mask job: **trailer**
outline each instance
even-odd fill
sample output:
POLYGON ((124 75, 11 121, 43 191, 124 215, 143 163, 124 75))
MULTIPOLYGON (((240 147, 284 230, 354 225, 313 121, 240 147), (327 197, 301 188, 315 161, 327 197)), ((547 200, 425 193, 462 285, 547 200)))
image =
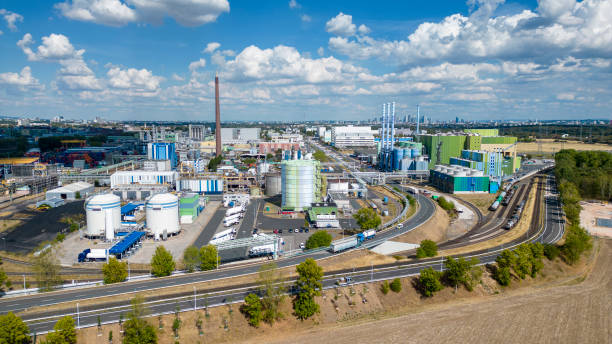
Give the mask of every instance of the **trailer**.
POLYGON ((252 247, 249 251, 249 257, 254 257, 269 256, 274 254, 276 246, 273 242, 272 244, 261 245, 252 247))
POLYGON ((234 235, 235 235, 236 231, 234 228, 229 228, 229 229, 216 233, 210 241, 211 244, 214 244, 233 239, 234 235))
POLYGON ((376 230, 372 229, 373 230, 368 230, 358 234, 357 236, 360 237, 361 241, 368 240, 369 240, 375 237, 376 233, 376 230))
POLYGON ((237 206, 235 207, 234 207, 227 209, 226 214, 225 216, 228 217, 233 215, 238 214, 244 213, 246 209, 242 206, 237 206))
POLYGON ((92 249, 88 248, 83 251, 84 252, 79 253, 78 258, 78 262, 87 262, 102 261, 106 261, 108 256, 108 250, 106 249, 92 249))
POLYGON ((406 186, 408 187, 405 187, 406 191, 410 193, 415 195, 418 194, 418 189, 415 188, 410 186, 406 186))
POLYGON ((331 243, 330 248, 331 252, 335 253, 339 252, 359 246, 362 240, 357 236, 353 236, 338 240, 337 240, 331 243))

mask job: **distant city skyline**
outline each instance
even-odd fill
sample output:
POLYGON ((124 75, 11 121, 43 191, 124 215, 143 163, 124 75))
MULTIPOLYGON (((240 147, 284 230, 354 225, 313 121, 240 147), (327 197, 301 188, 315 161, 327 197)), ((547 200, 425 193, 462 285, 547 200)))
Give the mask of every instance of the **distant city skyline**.
POLYGON ((416 113, 416 105, 421 104, 421 114, 436 120, 552 120, 611 119, 612 111, 612 0, 561 0, 519 1, 487 0, 410 2, 406 1, 300 1, 240 2, 221 0, 158 0, 155 4, 132 0, 104 0, 26 1, 10 0, 0 3, 0 115, 51 118, 59 115, 73 119, 214 121, 214 74, 220 73, 221 121, 368 120, 381 113, 382 102, 396 101, 399 118, 416 113))

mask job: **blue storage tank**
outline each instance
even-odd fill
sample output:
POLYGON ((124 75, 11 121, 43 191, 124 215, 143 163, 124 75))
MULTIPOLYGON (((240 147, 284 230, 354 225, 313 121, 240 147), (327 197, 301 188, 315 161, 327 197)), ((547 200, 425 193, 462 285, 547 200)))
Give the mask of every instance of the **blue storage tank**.
POLYGON ((397 149, 396 147, 393 151, 393 170, 399 170, 400 168, 400 162, 402 159, 404 154, 403 149, 397 149))
POLYGON ((411 149, 409 148, 404 148, 403 150, 403 154, 404 158, 411 158, 411 149))

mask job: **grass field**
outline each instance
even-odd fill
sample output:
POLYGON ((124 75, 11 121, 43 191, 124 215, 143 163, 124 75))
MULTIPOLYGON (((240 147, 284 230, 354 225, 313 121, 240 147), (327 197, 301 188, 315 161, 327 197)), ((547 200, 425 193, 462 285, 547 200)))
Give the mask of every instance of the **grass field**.
POLYGON ((539 146, 541 141, 542 153, 548 155, 553 154, 563 149, 574 149, 580 151, 600 150, 605 151, 612 151, 612 145, 600 144, 590 144, 577 141, 558 142, 554 142, 554 140, 548 139, 542 139, 537 142, 519 142, 517 146, 517 152, 521 153, 538 154, 540 150, 539 146))

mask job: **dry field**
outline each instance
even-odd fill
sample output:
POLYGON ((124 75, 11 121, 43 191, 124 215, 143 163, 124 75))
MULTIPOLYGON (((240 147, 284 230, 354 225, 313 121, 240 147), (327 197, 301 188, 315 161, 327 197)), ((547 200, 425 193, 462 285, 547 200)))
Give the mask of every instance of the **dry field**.
POLYGON ((447 240, 450 221, 448 214, 436 204, 436 210, 432 218, 423 224, 411 231, 395 238, 392 240, 395 241, 409 243, 419 243, 423 240, 427 239, 437 242, 442 242, 447 240))
POLYGON ((545 154, 552 154, 561 150, 562 149, 574 149, 580 151, 600 150, 605 151, 612 151, 612 146, 604 144, 590 144, 577 141, 558 142, 554 142, 554 140, 548 139, 543 139, 536 142, 519 142, 517 146, 517 153, 529 153, 533 154, 539 152, 539 142, 542 142, 542 152, 545 154))
MULTIPOLYGON (((260 343, 312 343, 314 337, 332 343, 491 343, 610 343, 612 282, 608 269, 612 261, 612 240, 598 240, 590 257, 585 257, 575 266, 568 266, 558 259, 553 262, 545 260, 542 275, 534 280, 529 277, 522 281, 513 280, 511 287, 500 289, 486 271, 482 281, 471 293, 460 287, 456 293, 449 286, 431 298, 422 298, 412 286, 413 278, 402 279, 402 292, 382 294, 379 283, 327 290, 317 299, 322 311, 314 318, 302 322, 292 317, 290 300, 286 298, 281 308, 286 318, 272 326, 264 324, 258 329, 249 326, 237 305, 211 308, 209 317, 205 317, 203 310, 197 311, 203 320, 204 336, 199 336, 195 326, 197 315, 193 312, 179 313, 183 324, 179 332, 181 343, 229 342, 260 343), (364 297, 368 303, 361 302, 364 297)), ((103 326, 100 337, 95 327, 78 331, 78 341, 85 343, 107 343, 109 329, 113 331, 115 341, 120 338, 118 324, 103 326)), ((162 316, 163 329, 158 331, 159 343, 173 343, 175 339, 170 328, 174 315, 162 316)), ((159 318, 148 318, 155 328, 159 327, 159 318)))
POLYGON ((601 202, 579 202, 583 209, 580 213, 580 222, 591 235, 608 238, 612 238, 612 228, 609 228, 601 226, 597 226, 596 219, 601 218, 608 219, 612 218, 612 203, 606 202, 601 202))

